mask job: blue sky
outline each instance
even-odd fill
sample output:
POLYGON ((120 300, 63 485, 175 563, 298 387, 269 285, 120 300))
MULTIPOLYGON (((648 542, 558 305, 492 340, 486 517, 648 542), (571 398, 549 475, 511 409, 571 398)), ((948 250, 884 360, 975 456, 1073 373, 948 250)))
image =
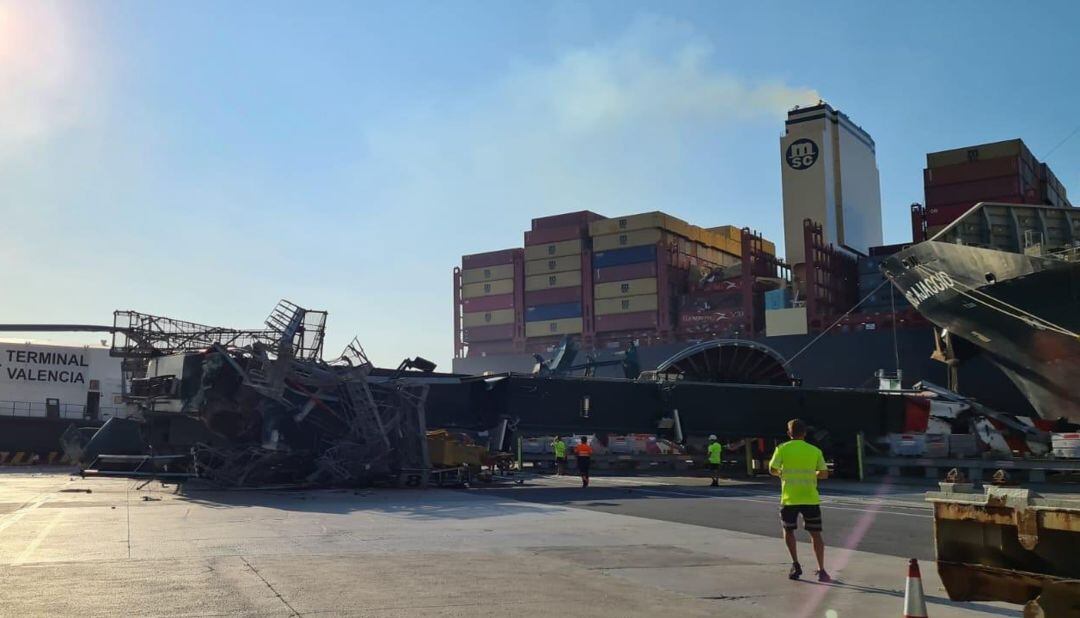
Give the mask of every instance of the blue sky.
POLYGON ((870 132, 877 141, 887 243, 909 240, 908 204, 922 200, 921 171, 929 151, 1021 136, 1080 198, 1080 135, 1047 154, 1080 124, 1080 39, 1074 35, 1080 12, 1075 3, 951 2, 947 3, 521 2, 65 2, 0 0, 0 322, 107 322, 118 307, 236 327, 259 324, 280 297, 330 311, 328 350, 335 353, 356 334, 376 361, 387 366, 418 353, 449 368, 451 345, 451 270, 462 254, 516 246, 534 216, 587 208, 611 216, 659 209, 704 226, 731 224, 756 228, 782 246, 779 139, 788 107, 824 98, 870 132))

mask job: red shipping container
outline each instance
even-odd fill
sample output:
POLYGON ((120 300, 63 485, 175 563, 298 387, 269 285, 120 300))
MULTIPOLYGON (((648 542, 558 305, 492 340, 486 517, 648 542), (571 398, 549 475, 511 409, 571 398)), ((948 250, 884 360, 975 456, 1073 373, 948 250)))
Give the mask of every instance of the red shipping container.
POLYGON ((1021 181, 1017 175, 1008 177, 988 179, 972 182, 932 186, 925 186, 925 198, 927 206, 971 201, 975 202, 986 201, 990 196, 1013 195, 1023 195, 1023 189, 1021 181))
POLYGON ((482 312, 504 309, 509 309, 514 307, 514 294, 506 294, 472 298, 462 300, 463 312, 482 312))
POLYGON ((1019 159, 1015 157, 1002 157, 952 165, 924 169, 924 181, 926 187, 961 183, 965 183, 1000 177, 1019 176, 1019 159))
POLYGON ((577 302, 582 299, 582 289, 579 285, 574 287, 569 287, 531 291, 526 291, 524 296, 525 306, 533 306, 577 302))
POLYGON ((468 343, 480 341, 509 340, 513 338, 514 332, 514 324, 504 324, 467 328, 463 329, 463 340, 468 343))
POLYGON ((648 278, 657 276, 657 265, 656 261, 645 262, 600 268, 594 269, 593 282, 598 283, 621 281, 644 278, 648 278))
POLYGON ((905 414, 904 433, 925 433, 927 429, 930 412, 930 402, 928 398, 920 397, 905 397, 905 414))
POLYGON ((545 244, 588 237, 588 227, 584 225, 578 226, 558 227, 527 231, 524 232, 524 244, 528 246, 541 244, 545 244))
POLYGON ((536 230, 575 226, 587 226, 590 222, 606 219, 603 215, 589 211, 578 211, 563 214, 537 218, 532 219, 532 230, 536 230))
POLYGON ((646 329, 656 329, 658 325, 658 314, 655 310, 630 313, 599 315, 595 316, 595 332, 603 332, 646 329))
POLYGON ((462 256, 462 269, 466 270, 471 269, 495 266, 505 264, 512 263, 517 255, 523 259, 524 253, 523 249, 517 248, 497 251, 474 254, 462 256))

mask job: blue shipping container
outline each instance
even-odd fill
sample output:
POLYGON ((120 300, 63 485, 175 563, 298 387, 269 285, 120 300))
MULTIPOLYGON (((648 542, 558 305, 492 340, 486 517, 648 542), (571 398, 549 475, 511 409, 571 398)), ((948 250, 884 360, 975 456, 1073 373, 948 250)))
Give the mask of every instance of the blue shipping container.
POLYGON ((790 304, 789 299, 789 292, 786 287, 781 289, 765 291, 765 306, 766 310, 776 310, 788 308, 790 304))
POLYGON ((582 304, 576 303, 568 303, 541 305, 526 307, 525 318, 526 322, 539 321, 548 321, 567 318, 580 317, 582 314, 582 304))
POLYGON ((621 249, 617 249, 598 252, 593 255, 593 268, 600 268, 625 265, 651 261, 656 259, 656 245, 644 245, 621 249))

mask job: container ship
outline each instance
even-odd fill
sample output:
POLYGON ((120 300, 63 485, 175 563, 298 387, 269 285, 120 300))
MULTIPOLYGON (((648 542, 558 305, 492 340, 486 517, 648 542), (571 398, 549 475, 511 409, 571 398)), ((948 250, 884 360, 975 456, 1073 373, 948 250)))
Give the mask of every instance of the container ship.
MULTIPOLYGON (((661 211, 612 217, 585 210, 534 219, 521 247, 464 256, 454 272, 454 369, 455 373, 528 372, 565 337, 573 337, 580 356, 576 364, 593 364, 598 375, 622 375, 618 361, 632 346, 640 369, 649 371, 693 344, 716 339, 747 339, 767 346, 787 359, 791 371, 807 386, 866 388, 885 380, 908 387, 921 380, 948 386, 993 408, 1021 415, 1035 414, 1027 391, 1005 377, 1008 371, 977 344, 957 337, 947 342, 917 307, 885 279, 881 264, 913 244, 884 245, 881 230, 881 208, 873 139, 846 116, 826 104, 790 111, 780 145, 786 261, 779 259, 776 244, 747 228, 734 226, 700 227, 661 211)), ((912 205, 912 242, 918 243, 939 232, 978 202, 986 199, 1068 207, 1064 189, 1046 165, 1036 160, 1020 139, 927 154, 924 176, 925 205, 912 205)))
POLYGON ((884 260, 884 272, 911 305, 949 335, 959 337, 989 352, 989 357, 1009 377, 1043 418, 1080 421, 1080 391, 1074 386, 1080 382, 1080 214, 1071 208, 1011 204, 979 203, 925 242, 916 244, 884 260))
MULTIPOLYGON (((592 228, 598 231, 622 225, 629 242, 648 242, 612 250, 602 240, 590 248, 587 236, 548 243, 526 255, 530 247, 466 256, 455 274, 456 301, 454 374, 533 372, 539 358, 547 360, 569 336, 580 352, 572 364, 589 366, 595 376, 623 377, 627 349, 633 349, 637 370, 650 371, 690 346, 718 339, 749 340, 766 346, 790 362, 789 371, 807 387, 875 388, 883 378, 901 377, 906 387, 922 380, 945 385, 949 380, 948 364, 934 360, 935 336, 933 325, 921 316, 899 291, 893 294, 879 268, 886 255, 900 247, 878 247, 873 256, 852 257, 821 244, 821 227, 806 221, 807 245, 816 265, 805 269, 812 283, 800 289, 790 277, 790 269, 771 252, 773 245, 750 230, 732 230, 728 250, 703 256, 690 255, 693 246, 669 228, 636 228, 654 222, 673 227, 684 224, 659 212, 607 220, 595 219, 594 213, 575 213, 574 217, 610 223, 592 228), (550 249, 575 252, 541 261, 575 267, 546 277, 527 258, 550 249), (861 299, 858 310, 842 315, 861 299), (502 279, 483 280, 485 272, 502 279), (558 287, 545 287, 553 279, 558 287)), ((971 346, 956 345, 956 356, 964 361, 959 391, 975 393, 990 406, 1026 414, 1032 411, 1021 392, 971 346)), ((537 238, 548 220, 538 218, 528 237, 537 238)))

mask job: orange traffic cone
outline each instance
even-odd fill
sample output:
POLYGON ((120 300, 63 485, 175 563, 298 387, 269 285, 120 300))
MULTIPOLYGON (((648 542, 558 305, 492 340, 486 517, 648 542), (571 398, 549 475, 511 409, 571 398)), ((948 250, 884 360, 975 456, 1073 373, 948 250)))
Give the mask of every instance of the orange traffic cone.
POLYGON ((928 618, 926 606, 918 563, 916 559, 909 560, 909 569, 906 581, 904 608, 903 618, 928 618))

